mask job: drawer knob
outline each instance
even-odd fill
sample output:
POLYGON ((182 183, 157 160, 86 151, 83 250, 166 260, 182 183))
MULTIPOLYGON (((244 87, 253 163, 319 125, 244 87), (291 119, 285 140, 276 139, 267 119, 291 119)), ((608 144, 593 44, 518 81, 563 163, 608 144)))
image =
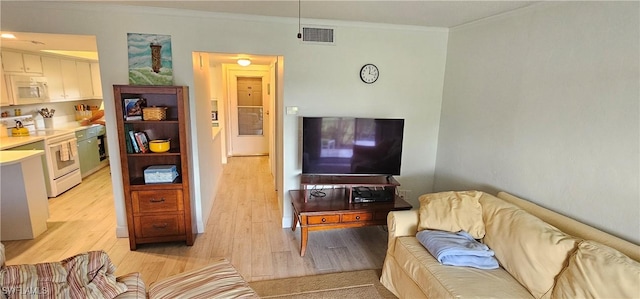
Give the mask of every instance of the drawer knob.
POLYGON ((323 223, 326 222, 326 218, 322 218, 321 220, 323 223))
POLYGON ((168 225, 167 223, 164 223, 160 224, 155 224, 151 225, 154 227, 152 228, 159 229, 163 229, 167 227, 168 225))
POLYGON ((359 215, 355 217, 356 220, 360 220, 360 216, 359 215))
POLYGON ((152 198, 151 197, 150 202, 155 203, 164 202, 165 200, 164 196, 163 198, 158 199, 152 198))

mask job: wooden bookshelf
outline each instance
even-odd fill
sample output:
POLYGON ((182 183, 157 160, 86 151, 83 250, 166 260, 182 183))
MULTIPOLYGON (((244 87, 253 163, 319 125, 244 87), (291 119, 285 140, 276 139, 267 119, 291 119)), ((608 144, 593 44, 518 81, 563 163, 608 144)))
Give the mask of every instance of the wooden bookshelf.
POLYGON ((187 245, 193 245, 194 239, 191 222, 191 217, 189 176, 190 134, 188 124, 189 117, 188 94, 188 86, 142 86, 114 85, 114 95, 123 183, 124 194, 130 245, 131 250, 136 250, 138 244, 173 241, 185 241, 187 245), (147 106, 167 107, 167 120, 126 120, 125 114, 124 99, 139 98, 145 99, 147 106), (170 151, 162 153, 147 152, 141 153, 127 148, 128 129, 147 133, 149 140, 160 139, 170 139, 170 151), (145 183, 144 170, 152 165, 175 165, 179 175, 174 181, 166 183, 145 183))

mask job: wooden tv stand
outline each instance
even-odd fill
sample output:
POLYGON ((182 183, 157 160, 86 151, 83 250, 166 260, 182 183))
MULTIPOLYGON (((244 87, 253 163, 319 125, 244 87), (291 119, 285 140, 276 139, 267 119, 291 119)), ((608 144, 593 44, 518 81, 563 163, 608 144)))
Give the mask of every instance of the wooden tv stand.
POLYGON ((299 221, 301 228, 301 243, 300 256, 305 255, 309 231, 358 227, 377 225, 386 225, 387 214, 391 211, 400 210, 408 210, 413 207, 394 192, 393 200, 381 202, 373 202, 355 203, 351 201, 353 187, 365 186, 370 187, 396 187, 400 185, 393 177, 375 176, 360 177, 336 176, 311 176, 307 178, 304 174, 301 183, 303 190, 289 190, 292 201, 293 211, 292 229, 294 232, 299 221), (307 188, 312 185, 335 186, 339 188, 319 189, 314 189, 321 192, 324 196, 310 196, 311 190, 307 188))
POLYGON ((400 186, 399 182, 392 176, 386 176, 382 175, 376 176, 362 175, 364 176, 356 175, 352 176, 344 175, 311 175, 305 174, 301 176, 301 189, 305 191, 304 197, 305 201, 313 197, 310 188, 317 186, 325 187, 323 186, 342 187, 346 193, 345 195, 350 202, 352 202, 353 196, 353 188, 358 187, 389 188, 395 195, 397 186, 400 186))

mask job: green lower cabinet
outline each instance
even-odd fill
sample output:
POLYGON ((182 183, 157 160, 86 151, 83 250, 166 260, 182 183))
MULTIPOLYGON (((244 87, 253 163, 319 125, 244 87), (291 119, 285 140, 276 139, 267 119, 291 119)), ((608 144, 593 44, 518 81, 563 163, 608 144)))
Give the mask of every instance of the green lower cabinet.
POLYGON ((100 162, 98 147, 98 142, 97 137, 91 137, 86 139, 77 141, 78 152, 80 164, 80 168, 81 174, 83 178, 92 173, 96 171, 94 170, 99 166, 100 162))

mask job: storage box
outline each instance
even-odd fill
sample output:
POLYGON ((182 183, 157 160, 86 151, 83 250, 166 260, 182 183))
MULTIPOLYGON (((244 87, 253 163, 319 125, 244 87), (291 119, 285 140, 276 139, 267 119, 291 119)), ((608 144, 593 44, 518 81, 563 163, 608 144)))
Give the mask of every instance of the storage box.
POLYGON ((174 181, 179 175, 177 171, 176 165, 154 165, 147 167, 144 171, 144 179, 145 183, 170 183, 174 181))

